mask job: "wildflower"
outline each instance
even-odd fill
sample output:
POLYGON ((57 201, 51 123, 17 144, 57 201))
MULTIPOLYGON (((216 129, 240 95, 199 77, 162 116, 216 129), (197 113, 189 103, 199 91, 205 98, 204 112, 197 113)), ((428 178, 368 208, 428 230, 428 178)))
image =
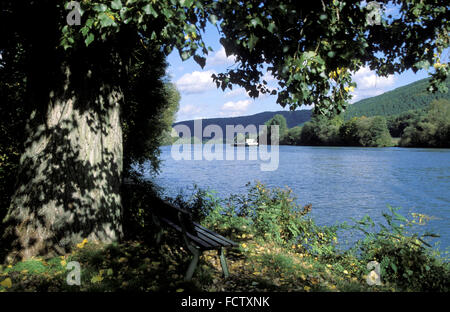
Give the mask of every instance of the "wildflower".
POLYGON ((87 238, 86 240, 85 238, 82 242, 76 245, 77 247, 77 248, 81 249, 84 248, 84 247, 88 242, 87 238))

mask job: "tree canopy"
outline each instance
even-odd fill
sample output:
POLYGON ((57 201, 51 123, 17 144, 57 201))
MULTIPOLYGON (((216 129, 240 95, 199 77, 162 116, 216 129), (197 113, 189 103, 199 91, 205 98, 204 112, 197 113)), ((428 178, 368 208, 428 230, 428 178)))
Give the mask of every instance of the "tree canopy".
POLYGON ((432 81, 429 89, 433 91, 446 89, 443 79, 448 75, 448 65, 440 63, 440 55, 449 44, 449 23, 445 1, 377 1, 381 5, 392 5, 399 12, 393 16, 382 16, 379 23, 371 23, 369 17, 373 12, 361 1, 313 1, 306 3, 295 1, 177 0, 163 1, 143 0, 81 1, 81 26, 68 26, 66 17, 69 11, 63 2, 55 4, 51 1, 4 1, 1 10, 2 29, 9 29, 0 37, 2 53, 7 53, 7 44, 20 42, 25 47, 30 42, 22 41, 29 35, 41 31, 42 27, 32 30, 22 21, 27 20, 38 25, 44 24, 43 17, 52 14, 52 33, 59 38, 57 45, 71 55, 76 50, 108 43, 114 48, 131 53, 141 46, 151 49, 157 45, 166 55, 176 48, 183 60, 192 56, 200 65, 204 65, 208 48, 201 37, 208 21, 218 27, 227 55, 235 54, 238 66, 215 76, 216 83, 224 89, 235 84, 245 87, 251 96, 256 97, 260 92, 278 94, 278 103, 293 109, 303 104, 315 104, 315 112, 323 114, 341 112, 346 106, 351 88, 355 86, 351 79, 351 73, 366 65, 381 75, 400 73, 408 69, 417 70, 433 66, 432 81), (266 81, 261 81, 263 64, 280 83, 277 90, 268 89, 266 81))

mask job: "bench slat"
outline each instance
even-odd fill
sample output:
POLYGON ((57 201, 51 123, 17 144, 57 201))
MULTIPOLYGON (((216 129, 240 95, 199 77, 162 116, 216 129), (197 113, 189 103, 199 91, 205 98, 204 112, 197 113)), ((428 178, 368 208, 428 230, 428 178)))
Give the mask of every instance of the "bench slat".
MULTIPOLYGON (((188 232, 185 234, 192 240, 200 247, 204 249, 213 249, 217 248, 217 247, 211 244, 206 241, 199 238, 200 237, 195 236, 188 232)), ((182 232, 182 227, 165 218, 161 218, 161 222, 162 221, 166 223, 175 229, 180 232, 182 232)))
POLYGON ((195 222, 194 221, 194 225, 196 229, 200 229, 212 235, 221 239, 226 242, 232 246, 237 246, 238 244, 224 237, 219 234, 212 231, 202 226, 195 222))
POLYGON ((199 227, 195 227, 195 229, 197 232, 202 234, 212 240, 216 242, 216 244, 217 244, 223 247, 229 247, 233 245, 219 237, 217 233, 213 234, 210 233, 199 227))
MULTIPOLYGON (((223 245, 209 237, 203 233, 199 232, 197 232, 195 236, 196 236, 203 240, 207 241, 210 245, 215 246, 218 248, 223 246, 223 245)), ((193 234, 192 232, 191 234, 193 234)))

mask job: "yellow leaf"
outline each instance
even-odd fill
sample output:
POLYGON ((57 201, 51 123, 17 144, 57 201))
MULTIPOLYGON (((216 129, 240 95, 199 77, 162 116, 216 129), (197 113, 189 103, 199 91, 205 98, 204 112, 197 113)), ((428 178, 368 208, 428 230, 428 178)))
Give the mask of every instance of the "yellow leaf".
POLYGON ((66 265, 66 260, 63 260, 59 263, 61 263, 61 266, 65 267, 66 265))
POLYGON ((129 260, 127 258, 123 257, 122 257, 117 261, 120 263, 126 262, 129 260))
POLYGON ((180 288, 175 291, 177 292, 182 292, 185 290, 181 288, 180 288))
POLYGON ((7 278, 1 282, 0 285, 5 287, 7 288, 11 288, 12 286, 12 282, 10 278, 7 278))
POLYGON ((308 286, 304 286, 304 290, 308 292, 312 289, 308 286))
POLYGON ((103 279, 104 278, 100 275, 95 275, 97 276, 92 277, 91 282, 94 283, 98 283, 102 281, 103 279))

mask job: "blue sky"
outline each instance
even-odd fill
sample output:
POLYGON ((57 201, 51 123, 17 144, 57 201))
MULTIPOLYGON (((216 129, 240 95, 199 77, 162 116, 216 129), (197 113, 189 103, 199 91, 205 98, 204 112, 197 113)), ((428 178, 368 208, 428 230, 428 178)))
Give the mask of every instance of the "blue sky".
MULTIPOLYGON (((226 117, 249 115, 265 111, 278 111, 284 109, 276 103, 276 96, 263 95, 256 99, 249 98, 244 89, 234 86, 232 92, 228 89, 223 91, 212 82, 211 74, 225 72, 228 67, 232 67, 235 63, 233 57, 226 57, 224 50, 219 41, 218 31, 212 27, 208 27, 204 36, 205 43, 215 51, 209 53, 205 67, 202 69, 192 58, 183 62, 177 51, 172 52, 168 58, 169 65, 168 74, 181 94, 180 108, 176 117, 176 121, 205 118, 226 117)), ((414 74, 411 70, 399 75, 395 75, 387 77, 379 77, 367 68, 361 68, 354 76, 354 80, 358 85, 354 92, 352 102, 381 94, 385 92, 427 77, 427 71, 423 70, 414 74)), ((268 72, 264 79, 276 87, 276 82, 268 72)), ((303 106, 302 108, 312 108, 303 106)))

